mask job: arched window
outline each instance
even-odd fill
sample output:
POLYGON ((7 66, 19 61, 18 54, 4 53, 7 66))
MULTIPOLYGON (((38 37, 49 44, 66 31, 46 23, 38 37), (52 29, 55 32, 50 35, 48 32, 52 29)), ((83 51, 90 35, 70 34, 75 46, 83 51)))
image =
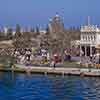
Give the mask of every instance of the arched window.
POLYGON ((85 37, 86 42, 88 39, 87 34, 85 37))
POLYGON ((91 40, 93 40, 93 36, 91 34, 91 40))
POLYGON ((82 40, 84 40, 84 34, 82 37, 82 40))
POLYGON ((88 35, 88 41, 90 41, 90 35, 88 35))
POLYGON ((94 40, 96 40, 96 36, 94 34, 94 40))

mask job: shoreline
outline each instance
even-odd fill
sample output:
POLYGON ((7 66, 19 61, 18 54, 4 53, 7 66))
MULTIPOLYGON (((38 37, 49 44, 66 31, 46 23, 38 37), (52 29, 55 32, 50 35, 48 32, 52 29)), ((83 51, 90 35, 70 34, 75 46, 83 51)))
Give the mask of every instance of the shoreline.
POLYGON ((49 74, 58 75, 62 75, 62 76, 66 75, 79 76, 83 76, 86 77, 84 76, 89 77, 100 77, 100 69, 92 68, 79 68, 75 67, 77 68, 72 68, 68 67, 70 68, 58 67, 55 68, 51 67, 45 67, 41 66, 41 67, 34 66, 30 66, 18 65, 16 63, 15 67, 10 68, 6 68, 0 67, 0 71, 8 72, 12 72, 25 73, 30 75, 35 73, 40 74, 48 75, 49 74))

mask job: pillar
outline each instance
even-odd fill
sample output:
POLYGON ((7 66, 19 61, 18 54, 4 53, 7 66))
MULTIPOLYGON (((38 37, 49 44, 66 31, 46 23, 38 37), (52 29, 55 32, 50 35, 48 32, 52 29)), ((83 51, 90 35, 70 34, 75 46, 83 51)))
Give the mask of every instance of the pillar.
POLYGON ((82 48, 80 43, 80 58, 82 55, 82 48))
POLYGON ((87 56, 87 46, 85 46, 85 56, 87 56))
POLYGON ((80 64, 82 61, 82 47, 80 43, 80 64))
POLYGON ((92 54, 92 46, 90 44, 90 57, 92 54))

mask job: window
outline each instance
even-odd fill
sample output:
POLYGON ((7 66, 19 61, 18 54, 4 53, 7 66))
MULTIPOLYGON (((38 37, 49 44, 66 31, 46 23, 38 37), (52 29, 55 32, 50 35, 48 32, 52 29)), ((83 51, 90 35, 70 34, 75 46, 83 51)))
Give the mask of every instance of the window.
POLYGON ((91 34, 91 40, 93 40, 93 36, 91 34))
POLYGON ((88 39, 88 35, 86 35, 85 38, 86 42, 88 39))
POLYGON ((96 36, 94 34, 94 40, 96 40, 96 36))
POLYGON ((90 35, 88 35, 88 41, 90 41, 90 35))
POLYGON ((84 36, 83 34, 82 40, 84 40, 84 36))

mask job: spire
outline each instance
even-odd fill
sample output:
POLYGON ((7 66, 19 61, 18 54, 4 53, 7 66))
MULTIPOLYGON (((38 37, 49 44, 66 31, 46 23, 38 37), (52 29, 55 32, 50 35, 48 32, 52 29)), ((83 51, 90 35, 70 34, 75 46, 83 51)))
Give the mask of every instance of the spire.
POLYGON ((90 16, 88 16, 88 21, 87 19, 88 23, 87 21, 88 27, 90 24, 90 16))
POLYGON ((57 11, 56 13, 56 17, 59 17, 59 15, 57 11))
POLYGON ((49 22, 52 22, 52 20, 53 19, 49 18, 49 22))

